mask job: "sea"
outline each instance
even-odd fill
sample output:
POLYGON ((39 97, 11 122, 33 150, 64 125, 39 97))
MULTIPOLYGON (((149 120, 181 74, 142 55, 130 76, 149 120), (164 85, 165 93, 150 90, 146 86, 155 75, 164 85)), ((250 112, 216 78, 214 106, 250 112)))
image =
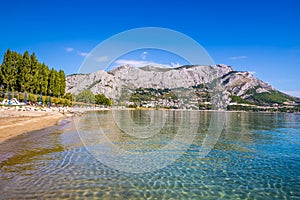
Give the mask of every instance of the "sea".
POLYGON ((300 199, 300 114, 292 113, 265 113, 243 112, 165 110, 111 110, 109 111, 93 111, 61 121, 59 125, 20 135, 10 139, 0 144, 0 199, 265 199, 300 199))

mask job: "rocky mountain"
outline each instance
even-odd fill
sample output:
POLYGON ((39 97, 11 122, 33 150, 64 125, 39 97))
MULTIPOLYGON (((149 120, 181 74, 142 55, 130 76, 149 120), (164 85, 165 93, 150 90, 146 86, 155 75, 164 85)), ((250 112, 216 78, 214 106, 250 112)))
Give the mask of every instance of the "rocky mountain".
POLYGON ((99 71, 89 74, 77 74, 66 76, 66 91, 75 94, 77 94, 86 89, 90 89, 95 94, 101 93, 116 101, 124 95, 124 90, 127 95, 128 101, 132 95, 136 94, 137 90, 143 88, 149 92, 151 88, 151 94, 144 91, 143 93, 149 95, 147 101, 154 100, 158 101, 156 92, 168 88, 168 92, 178 97, 188 98, 194 100, 205 99, 202 101, 208 101, 212 102, 216 95, 221 100, 228 104, 233 100, 245 103, 254 103, 258 105, 270 105, 276 103, 282 103, 291 101, 296 99, 280 92, 268 84, 258 79, 248 72, 235 71, 232 67, 225 65, 203 66, 194 65, 188 66, 183 66, 176 68, 160 68, 151 66, 147 66, 138 68, 129 65, 125 65, 108 72, 103 71, 99 71))

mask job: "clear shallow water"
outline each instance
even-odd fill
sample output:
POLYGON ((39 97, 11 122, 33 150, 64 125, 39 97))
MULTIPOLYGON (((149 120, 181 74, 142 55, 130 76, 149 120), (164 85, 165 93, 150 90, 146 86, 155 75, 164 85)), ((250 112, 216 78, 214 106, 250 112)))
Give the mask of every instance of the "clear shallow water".
MULTIPOLYGON (((226 113, 226 120, 219 137, 212 150, 202 159, 199 154, 211 124, 215 119, 211 117, 213 112, 192 112, 188 115, 191 122, 183 121, 184 112, 172 111, 153 115, 147 111, 132 111, 129 116, 120 118, 117 127, 111 112, 105 112, 91 113, 76 120, 77 124, 75 128, 74 123, 65 123, 60 126, 22 135, 0 144, 0 199, 18 199, 53 198, 80 199, 84 198, 113 199, 256 199, 300 199, 300 114, 240 113, 226 113), (104 155, 110 155, 116 153, 101 140, 104 135, 114 146, 127 152, 143 155, 149 152, 158 151, 165 156, 160 158, 170 159, 168 166, 158 170, 144 173, 132 173, 113 168, 120 165, 119 160, 100 162, 104 155), (146 139, 144 132, 137 136, 138 125, 144 125, 156 133, 146 139), (191 134, 194 129, 196 133, 190 146, 184 134, 191 134), (164 149, 166 145, 173 142, 178 135, 177 145, 164 149), (163 122, 151 121, 151 116, 160 117, 163 122), (98 152, 100 156, 93 154, 96 146, 102 152, 98 152), (170 162, 175 155, 181 155, 176 161, 170 162), (132 130, 132 123, 138 124, 132 130), (79 137, 76 128, 82 132, 79 137), (187 147, 186 151, 180 147, 187 147)), ((149 155, 144 161, 146 167, 155 160, 149 155)), ((133 167, 131 157, 126 157, 128 167, 133 167)), ((119 117, 125 113, 119 113, 119 117)))

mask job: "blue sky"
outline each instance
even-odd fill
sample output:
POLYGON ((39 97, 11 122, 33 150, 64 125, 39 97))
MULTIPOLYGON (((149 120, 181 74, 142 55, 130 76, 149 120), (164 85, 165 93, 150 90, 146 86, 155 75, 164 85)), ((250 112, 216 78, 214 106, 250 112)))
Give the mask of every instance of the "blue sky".
POLYGON ((269 83, 280 90, 300 96, 300 11, 300 1, 295 0, 265 1, 235 1, 231 0, 223 1, 191 1, 187 0, 179 2, 167 0, 139 1, 132 0, 128 1, 59 1, 55 0, 49 1, 23 1, 1 1, 0 24, 0 51, 1 57, 8 48, 20 52, 28 50, 37 54, 38 59, 51 67, 64 69, 67 74, 76 73, 84 59, 95 46, 106 39, 120 32, 139 27, 162 27, 182 32, 195 40, 203 46, 216 63, 224 63, 232 66, 237 70, 244 70, 255 72, 255 76, 269 83))
POLYGON ((146 49, 139 49, 132 51, 129 52, 121 56, 116 59, 115 60, 106 70, 108 71, 117 67, 121 65, 129 64, 136 67, 141 67, 149 65, 154 66, 167 68, 178 67, 189 64, 191 63, 179 55, 164 50, 158 49, 148 48, 144 48, 146 49))

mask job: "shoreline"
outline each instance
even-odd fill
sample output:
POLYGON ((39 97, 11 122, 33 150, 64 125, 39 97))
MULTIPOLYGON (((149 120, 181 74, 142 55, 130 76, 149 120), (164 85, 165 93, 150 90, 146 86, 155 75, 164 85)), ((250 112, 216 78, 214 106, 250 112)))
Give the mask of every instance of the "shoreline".
POLYGON ((5 109, 7 110, 0 109, 0 144, 5 141, 12 138, 22 134, 43 129, 49 127, 59 124, 60 120, 70 117, 57 111, 20 111, 12 109, 5 109))
MULTIPOLYGON (((38 110, 34 107, 31 107, 31 110, 26 111, 22 111, 15 109, 6 109, 0 108, 0 144, 5 141, 12 138, 22 134, 43 129, 52 126, 59 125, 59 122, 63 119, 69 118, 74 115, 80 115, 90 111, 101 111, 114 110, 112 109, 106 109, 84 108, 73 108, 71 112, 69 111, 61 111, 60 109, 56 109, 38 110)), ((118 108, 115 110, 140 110, 142 109, 126 108, 118 108)), ((241 113, 245 112, 252 113, 256 112, 242 111, 235 111, 231 110, 231 111, 226 110, 225 112, 234 112, 241 113)), ((178 111, 182 111, 182 109, 160 109, 158 110, 178 111)), ((199 110, 205 112, 212 112, 217 110, 199 110)), ((271 112, 261 111, 258 113, 279 113, 277 112, 271 112)), ((151 109, 147 108, 142 110, 157 110, 155 109, 151 109)), ((200 111, 198 110, 187 110, 190 111, 200 111)))
POLYGON ((8 140, 22 134, 43 129, 52 126, 59 125, 60 121, 64 119, 69 118, 75 115, 81 115, 87 112, 92 111, 102 111, 110 109, 80 108, 60 107, 56 108, 54 107, 50 108, 30 106, 18 107, 19 106, 7 107, 2 106, 0 109, 0 144, 7 140, 8 140))

